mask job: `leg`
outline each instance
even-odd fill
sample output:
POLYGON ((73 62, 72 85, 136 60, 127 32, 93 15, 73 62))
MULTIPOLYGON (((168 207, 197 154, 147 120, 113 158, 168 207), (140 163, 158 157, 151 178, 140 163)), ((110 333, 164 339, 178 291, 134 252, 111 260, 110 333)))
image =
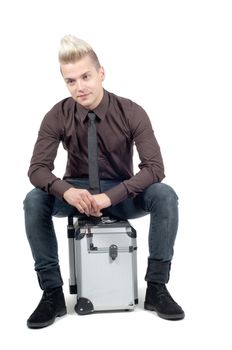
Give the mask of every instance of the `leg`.
POLYGON ((29 328, 40 328, 45 327, 53 323, 56 317, 66 315, 66 309, 62 285, 63 283, 59 266, 57 241, 52 220, 52 214, 54 213, 66 215, 71 215, 74 213, 75 209, 62 202, 57 200, 52 196, 39 189, 33 189, 26 197, 24 203, 26 232, 27 236, 35 263, 35 269, 37 273, 40 287, 44 290, 42 298, 39 304, 28 320, 27 324, 29 328))
POLYGON ((63 212, 64 216, 72 213, 75 209, 60 201, 56 200, 54 197, 39 189, 36 188, 29 192, 24 200, 25 222, 26 233, 35 263, 35 269, 37 273, 40 285, 43 290, 60 286, 63 284, 60 272, 58 254, 58 250, 57 241, 52 219, 53 212, 57 212, 57 207, 64 208, 63 212))
POLYGON ((173 255, 173 248, 176 236, 178 225, 178 199, 176 194, 170 186, 162 183, 155 183, 147 188, 144 193, 134 198, 130 198, 113 207, 107 208, 104 212, 105 215, 110 215, 124 219, 129 219, 138 218, 145 215, 150 214, 149 245, 149 250, 148 267, 146 277, 145 276, 146 281, 165 283, 167 283, 169 279, 169 272, 173 255))
POLYGON ((145 279, 148 284, 145 300, 145 309, 156 311, 160 317, 171 320, 176 320, 184 318, 184 313, 180 306, 173 300, 165 285, 169 279, 169 274, 173 255, 173 251, 178 225, 178 199, 176 194, 171 187, 162 183, 156 183, 147 188, 142 195, 140 195, 133 199, 129 199, 121 203, 114 207, 107 209, 109 214, 126 219, 131 219, 145 215, 150 213, 149 246, 149 253, 147 273, 145 279))
POLYGON ((145 279, 148 283, 144 305, 145 309, 157 312, 160 317, 170 320, 179 320, 184 318, 184 312, 180 306, 174 301, 167 289, 165 284, 168 282, 174 245, 178 226, 178 199, 176 194, 171 187, 164 184, 159 183, 151 186, 146 190, 143 196, 142 203, 143 208, 151 213, 151 217, 149 235, 149 251, 150 255, 148 259, 148 266, 145 279))
POLYGON ((149 282, 167 283, 169 279, 169 273, 171 265, 171 261, 173 256, 173 249, 178 227, 178 197, 171 187, 162 183, 158 183, 150 186, 145 192, 142 199, 142 205, 145 211, 150 212, 149 246, 149 253, 147 273, 145 279, 149 282))

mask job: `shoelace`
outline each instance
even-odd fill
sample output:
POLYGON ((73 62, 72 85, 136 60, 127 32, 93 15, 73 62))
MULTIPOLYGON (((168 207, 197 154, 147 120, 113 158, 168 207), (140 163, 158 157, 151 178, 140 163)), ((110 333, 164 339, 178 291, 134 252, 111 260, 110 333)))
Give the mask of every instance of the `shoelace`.
POLYGON ((161 285, 157 291, 156 292, 158 297, 161 298, 166 298, 166 301, 169 302, 174 302, 174 301, 167 289, 165 285, 161 285))

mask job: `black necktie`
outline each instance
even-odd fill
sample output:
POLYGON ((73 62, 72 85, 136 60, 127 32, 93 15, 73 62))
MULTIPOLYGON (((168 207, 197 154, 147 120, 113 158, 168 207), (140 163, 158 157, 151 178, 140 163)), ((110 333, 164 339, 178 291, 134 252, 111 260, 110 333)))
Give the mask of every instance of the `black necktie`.
POLYGON ((88 112, 88 119, 89 117, 88 124, 88 158, 89 178, 89 182, 90 192, 93 194, 99 193, 100 191, 99 177, 98 164, 98 147, 97 136, 95 120, 96 122, 96 116, 94 112, 88 112))

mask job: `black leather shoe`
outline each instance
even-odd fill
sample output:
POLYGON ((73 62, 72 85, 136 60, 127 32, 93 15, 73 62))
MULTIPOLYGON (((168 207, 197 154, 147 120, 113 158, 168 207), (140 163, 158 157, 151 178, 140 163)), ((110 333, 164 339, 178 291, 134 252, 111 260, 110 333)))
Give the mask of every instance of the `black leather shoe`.
POLYGON ((146 310, 155 311, 157 312, 158 316, 164 319, 171 320, 180 320, 184 318, 185 314, 181 307, 174 301, 167 289, 165 284, 163 284, 148 282, 148 286, 146 292, 144 307, 146 310))
POLYGON ((27 321, 27 326, 30 328, 42 328, 50 325, 54 322, 56 317, 59 317, 64 315, 67 313, 64 296, 62 289, 62 287, 57 287, 59 288, 50 289, 44 292, 41 300, 37 307, 27 321))

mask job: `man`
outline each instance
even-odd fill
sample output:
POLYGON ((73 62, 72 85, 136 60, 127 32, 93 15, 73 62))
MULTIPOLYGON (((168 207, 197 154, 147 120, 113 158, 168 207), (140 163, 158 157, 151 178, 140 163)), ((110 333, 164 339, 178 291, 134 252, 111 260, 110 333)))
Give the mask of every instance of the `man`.
POLYGON ((65 36, 61 41, 59 53, 60 70, 71 96, 58 103, 47 113, 42 122, 34 149, 28 174, 31 182, 36 187, 26 195, 24 203, 26 232, 35 263, 35 268, 43 295, 39 304, 27 322, 29 328, 40 328, 52 324, 56 317, 66 314, 66 308, 62 288, 63 284, 59 266, 57 242, 52 220, 52 216, 62 217, 79 213, 98 217, 102 215, 114 216, 124 219, 131 219, 150 214, 149 247, 148 265, 146 275, 147 287, 144 305, 145 309, 155 311, 160 317, 170 320, 184 319, 184 311, 172 298, 166 287, 168 280, 178 223, 178 198, 172 188, 161 182, 164 177, 164 170, 162 158, 150 121, 145 111, 136 103, 106 91, 102 85, 105 75, 104 69, 100 64, 97 56, 89 44, 73 36, 65 36), (101 194, 91 194, 89 190, 87 136, 89 110, 95 113, 98 139, 98 158, 101 194), (54 162, 61 141, 68 155, 66 170, 62 180, 53 175, 54 162), (135 144, 140 158, 139 171, 134 176, 132 168, 133 144, 135 144))

